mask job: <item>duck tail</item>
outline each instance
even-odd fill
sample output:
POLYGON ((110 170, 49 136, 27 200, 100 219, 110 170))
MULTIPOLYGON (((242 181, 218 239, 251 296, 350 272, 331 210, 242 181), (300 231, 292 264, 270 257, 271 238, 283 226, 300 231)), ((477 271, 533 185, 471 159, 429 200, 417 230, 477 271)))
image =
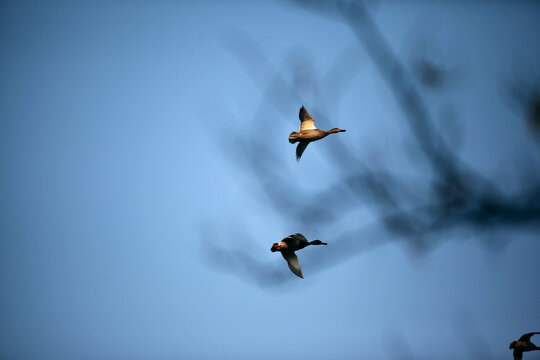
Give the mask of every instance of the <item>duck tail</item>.
POLYGON ((290 136, 289 137, 289 142, 292 144, 296 143, 297 141, 298 143, 298 132, 291 132, 290 136))
POLYGON ((310 242, 310 245, 326 245, 328 244, 319 240, 314 240, 310 242))

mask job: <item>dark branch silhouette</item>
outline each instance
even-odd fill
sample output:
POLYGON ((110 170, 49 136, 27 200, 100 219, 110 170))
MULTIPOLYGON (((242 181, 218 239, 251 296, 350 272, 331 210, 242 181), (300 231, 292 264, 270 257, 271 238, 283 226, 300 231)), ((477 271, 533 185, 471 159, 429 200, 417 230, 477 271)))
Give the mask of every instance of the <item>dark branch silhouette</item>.
MULTIPOLYGON (((465 229, 472 234, 499 227, 514 228, 536 232, 540 227, 540 178, 529 179, 521 192, 511 194, 499 188, 498 184, 463 161, 437 127, 418 85, 427 82, 432 85, 442 80, 444 70, 424 62, 420 74, 416 68, 409 70, 395 53, 367 10, 361 2, 296 0, 286 3, 347 25, 359 44, 348 44, 331 66, 326 74, 319 76, 307 58, 297 55, 291 71, 281 71, 271 63, 257 43, 241 32, 232 36, 227 46, 264 96, 250 126, 235 129, 229 143, 222 143, 229 157, 251 177, 256 192, 285 221, 293 222, 297 232, 310 232, 329 244, 326 252, 303 253, 306 277, 358 254, 397 240, 416 253, 425 253, 444 240, 448 232, 465 229), (369 167, 355 147, 353 135, 332 138, 325 153, 326 164, 337 177, 323 190, 306 190, 294 177, 286 175, 294 171, 292 164, 272 151, 275 146, 288 146, 279 129, 296 127, 295 116, 307 93, 313 100, 309 110, 323 128, 330 124, 330 113, 336 113, 342 98, 364 61, 359 49, 363 49, 390 90, 409 128, 410 140, 423 161, 415 177, 386 170, 383 166, 369 167), (373 216, 373 221, 362 224, 347 222, 338 233, 324 231, 328 226, 340 221, 343 215, 368 210, 373 216), (265 143, 255 135, 265 132, 265 143), (265 127, 270 117, 273 126, 265 127)), ((280 262, 261 262, 262 254, 220 248, 203 236, 207 258, 221 269, 264 287, 281 284, 288 280, 296 280, 280 262)), ((540 116, 538 92, 528 91, 525 95, 516 90, 514 96, 520 100, 534 125, 540 116)), ((225 238, 237 238, 234 231, 219 235, 225 238)), ((281 239, 264 239, 268 245, 281 239)), ((271 260, 268 248, 261 248, 256 251, 265 251, 271 260)), ((243 241, 249 242, 250 235, 244 235, 243 241)))

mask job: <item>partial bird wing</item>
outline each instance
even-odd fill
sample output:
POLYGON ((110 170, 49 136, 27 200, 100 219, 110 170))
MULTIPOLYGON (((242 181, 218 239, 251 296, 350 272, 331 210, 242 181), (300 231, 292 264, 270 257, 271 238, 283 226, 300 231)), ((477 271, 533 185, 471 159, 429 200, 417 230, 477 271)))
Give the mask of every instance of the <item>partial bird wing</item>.
POLYGON ((530 332, 532 333, 528 333, 521 336, 518 341, 525 341, 530 342, 531 337, 535 334, 540 334, 540 332, 530 332))
POLYGON ((306 107, 302 106, 299 112, 299 118, 301 122, 300 128, 300 132, 301 131, 312 129, 317 129, 314 124, 314 120, 313 118, 305 108, 306 107))
POLYGON ((297 145, 296 152, 296 160, 299 161, 303 153, 307 147, 309 143, 309 142, 302 141, 297 145))
POLYGON ((523 351, 517 348, 516 347, 513 351, 513 356, 514 360, 522 360, 523 352, 523 351))
POLYGON ((282 240, 291 239, 295 239, 303 241, 307 241, 307 239, 300 233, 297 233, 290 235, 282 240))
POLYGON ((283 250, 285 251, 281 251, 282 255, 287 262, 290 269, 293 273, 301 278, 303 278, 303 276, 301 268, 298 259, 296 255, 293 251, 283 250))

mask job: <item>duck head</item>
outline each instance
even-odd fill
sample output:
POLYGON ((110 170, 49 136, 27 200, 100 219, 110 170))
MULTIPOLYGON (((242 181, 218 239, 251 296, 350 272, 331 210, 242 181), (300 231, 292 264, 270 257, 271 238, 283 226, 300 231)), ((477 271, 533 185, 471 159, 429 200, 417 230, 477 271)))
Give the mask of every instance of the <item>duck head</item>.
POLYGON ((344 129, 334 128, 330 130, 329 129, 328 133, 335 133, 342 132, 346 132, 346 130, 344 129))
POLYGON ((514 341, 510 344, 509 349, 514 349, 516 347, 517 341, 514 341))
POLYGON ((271 247, 271 251, 273 252, 280 251, 280 245, 277 243, 273 243, 271 247))

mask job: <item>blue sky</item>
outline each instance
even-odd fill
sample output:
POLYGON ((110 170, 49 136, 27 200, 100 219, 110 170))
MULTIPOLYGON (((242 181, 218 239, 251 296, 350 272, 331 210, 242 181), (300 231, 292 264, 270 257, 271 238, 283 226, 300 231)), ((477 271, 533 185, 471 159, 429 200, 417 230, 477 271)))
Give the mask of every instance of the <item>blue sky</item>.
MULTIPOLYGON (((346 145, 366 168, 388 170, 415 186, 419 196, 430 197, 427 171, 398 103, 372 58, 345 23, 282 2, 62 1, 5 1, 0 4, 0 142, 2 217, 0 229, 0 357, 22 359, 332 359, 434 359, 511 358, 508 344, 523 333, 540 330, 539 250, 538 226, 474 228, 460 225, 441 235, 426 253, 418 254, 379 224, 379 214, 364 199, 329 221, 324 211, 311 213, 314 221, 301 221, 277 201, 285 198, 295 210, 305 195, 308 199, 352 170, 340 162, 338 148, 346 145), (298 164, 286 136, 298 128, 297 110, 304 103, 321 128, 343 127, 348 131, 310 145, 298 164), (279 254, 269 252, 270 245, 295 232, 330 243, 327 248, 307 248, 298 254, 306 279, 295 278, 279 254), (359 225, 361 235, 341 236, 359 225), (263 277, 252 276, 259 268, 263 277), (277 195, 269 199, 268 188, 277 195)), ((504 85, 516 79, 531 82, 538 79, 540 9, 535 2, 457 2, 378 2, 367 6, 393 52, 408 66, 420 53, 456 74, 445 89, 420 90, 427 109, 454 151, 463 161, 511 195, 540 182, 540 146, 526 126, 522 109, 511 100, 504 85)), ((526 354, 526 359, 540 359, 539 352, 526 354)), ((347 201, 336 195, 336 205, 347 201)))

